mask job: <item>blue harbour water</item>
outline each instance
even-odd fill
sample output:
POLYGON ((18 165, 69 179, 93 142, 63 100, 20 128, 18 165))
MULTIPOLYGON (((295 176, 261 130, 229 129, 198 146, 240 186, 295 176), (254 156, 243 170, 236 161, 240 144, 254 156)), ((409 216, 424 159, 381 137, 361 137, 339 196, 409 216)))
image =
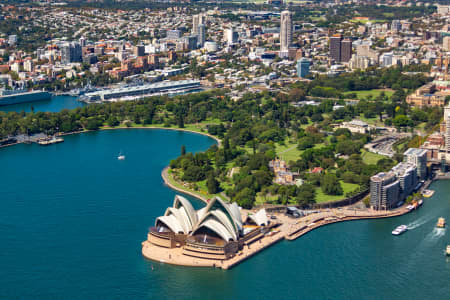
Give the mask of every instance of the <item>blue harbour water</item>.
POLYGON ((10 112, 13 111, 19 112, 23 111, 26 112, 30 112, 33 107, 35 112, 41 111, 44 112, 58 112, 64 109, 71 109, 87 105, 85 103, 77 101, 77 97, 67 96, 53 96, 51 99, 39 101, 23 103, 15 104, 14 105, 0 106, 0 111, 10 112))
MULTIPOLYGON (((450 294, 450 262, 443 254, 445 246, 450 243, 448 229, 439 230, 434 227, 439 216, 450 220, 450 181, 439 181, 430 186, 437 191, 432 198, 426 199, 422 208, 405 216, 388 219, 355 221, 330 225, 317 229, 292 242, 282 241, 230 270, 204 269, 174 266, 146 260, 141 254, 141 242, 146 239, 147 229, 172 203, 175 192, 164 185, 159 172, 179 154, 181 145, 186 145, 188 151, 203 151, 215 142, 211 139, 197 134, 164 130, 124 129, 67 136, 64 143, 44 147, 36 145, 20 145, 0 149, 0 299, 236 299, 447 299, 450 294), (411 230, 396 238, 390 232, 400 224, 407 224, 411 230), (116 157, 121 150, 127 160, 119 161, 116 157)), ((197 207, 202 204, 193 199, 197 207)))

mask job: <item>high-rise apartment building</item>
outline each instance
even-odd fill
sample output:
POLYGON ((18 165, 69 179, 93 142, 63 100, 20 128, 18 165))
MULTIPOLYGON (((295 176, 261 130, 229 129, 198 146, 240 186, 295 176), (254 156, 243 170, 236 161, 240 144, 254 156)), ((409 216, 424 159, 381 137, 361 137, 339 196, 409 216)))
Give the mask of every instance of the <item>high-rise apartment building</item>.
POLYGON ((286 10, 281 13, 280 44, 280 56, 285 57, 287 57, 289 52, 289 47, 291 46, 292 42, 292 33, 293 29, 292 22, 292 14, 290 11, 286 10))
POLYGON ((197 15, 193 15, 192 24, 192 34, 194 35, 198 35, 199 33, 199 25, 205 25, 205 17, 203 14, 199 14, 197 15))
POLYGON ((399 199, 400 189, 400 182, 398 181, 395 173, 390 171, 386 173, 382 172, 375 175, 371 177, 370 182, 370 205, 372 209, 379 210, 386 210, 394 207, 399 199))
POLYGON ((399 194, 399 200, 402 201, 406 199, 413 191, 418 181, 417 168, 414 164, 405 162, 401 162, 392 168, 392 170, 396 175, 400 185, 399 184, 400 189, 399 194))
POLYGON ((349 39, 345 39, 341 41, 341 54, 340 61, 342 62, 346 62, 350 61, 352 54, 352 41, 349 39))
POLYGON ((193 15, 192 24, 192 34, 198 34, 198 27, 200 23, 199 22, 199 15, 193 15))
POLYGON ((342 35, 338 34, 336 34, 331 37, 330 38, 330 46, 329 44, 330 51, 330 55, 332 59, 336 62, 340 62, 341 60, 341 47, 342 35))
POLYGON ((426 175, 427 153, 427 149, 409 148, 404 154, 404 162, 402 162, 393 167, 389 172, 381 172, 375 175, 370 178, 370 204, 373 209, 379 210, 395 208, 398 202, 406 199, 415 189, 419 180, 425 179, 426 175))
POLYGON ((82 49, 81 45, 77 42, 68 42, 70 43, 65 43, 61 48, 61 63, 66 64, 74 62, 82 62, 82 49))
POLYGON ((226 38, 225 36, 228 45, 232 45, 238 42, 238 38, 239 36, 238 34, 233 27, 230 28, 225 31, 226 38))
POLYGON ((133 50, 134 50, 134 53, 133 54, 138 57, 140 56, 144 56, 145 54, 145 46, 141 44, 140 45, 136 45, 133 50))
POLYGON ((205 42, 206 34, 206 28, 204 24, 200 24, 198 27, 198 45, 202 48, 205 42))
POLYGON ((414 164, 417 168, 417 174, 420 180, 422 180, 426 178, 427 172, 427 151, 426 149, 414 148, 410 148, 405 152, 404 153, 404 158, 405 162, 408 162, 414 164))
POLYGON ((352 56, 352 40, 348 38, 344 39, 343 40, 342 35, 338 34, 336 34, 331 37, 330 38, 330 55, 332 59, 336 62, 349 62, 352 56))

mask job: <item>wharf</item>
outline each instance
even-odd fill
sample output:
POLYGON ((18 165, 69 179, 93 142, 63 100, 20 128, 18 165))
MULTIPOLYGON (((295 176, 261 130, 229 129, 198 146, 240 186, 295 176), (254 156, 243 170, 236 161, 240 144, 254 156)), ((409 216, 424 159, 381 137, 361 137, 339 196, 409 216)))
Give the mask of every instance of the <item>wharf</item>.
POLYGON ((61 137, 51 137, 53 138, 48 137, 46 138, 42 138, 38 140, 37 141, 38 144, 44 146, 53 144, 60 143, 64 142, 64 139, 61 137))
POLYGON ((339 222, 355 220, 370 219, 385 218, 399 216, 411 212, 406 207, 403 207, 390 211, 361 210, 351 209, 335 209, 299 219, 295 224, 290 224, 285 236, 286 240, 292 241, 313 230, 319 227, 330 224, 339 222))

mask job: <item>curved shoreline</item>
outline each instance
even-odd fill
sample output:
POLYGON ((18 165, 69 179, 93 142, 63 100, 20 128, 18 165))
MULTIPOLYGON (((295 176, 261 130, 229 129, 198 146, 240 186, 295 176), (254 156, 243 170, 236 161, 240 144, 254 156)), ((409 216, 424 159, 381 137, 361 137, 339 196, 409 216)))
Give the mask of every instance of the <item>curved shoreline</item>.
MULTIPOLYGON (((212 135, 208 133, 195 131, 183 128, 172 128, 168 127, 168 128, 163 127, 151 126, 137 126, 133 127, 102 127, 96 130, 87 130, 62 133, 57 134, 57 136, 66 136, 91 132, 99 132, 109 130, 132 129, 153 129, 166 130, 179 131, 197 134, 201 135, 206 136, 215 140, 219 147, 221 146, 221 141, 219 138, 212 135)), ((4 145, 0 145, 0 148, 3 148, 20 144, 24 144, 24 142, 15 142, 17 143, 13 143, 4 145)))
POLYGON ((161 178, 162 176, 165 185, 174 190, 191 196, 196 198, 204 202, 205 203, 207 203, 207 198, 204 197, 188 190, 183 189, 172 184, 168 178, 169 174, 168 175, 169 166, 168 166, 164 168, 161 173, 161 178))

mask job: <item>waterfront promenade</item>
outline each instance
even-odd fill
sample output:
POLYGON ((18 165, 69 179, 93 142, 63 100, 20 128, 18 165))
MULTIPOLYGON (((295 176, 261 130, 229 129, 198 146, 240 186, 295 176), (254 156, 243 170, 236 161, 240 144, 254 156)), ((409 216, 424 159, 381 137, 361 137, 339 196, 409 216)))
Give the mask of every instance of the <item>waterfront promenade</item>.
MULTIPOLYGON (((399 216, 411 212, 406 208, 406 204, 401 207, 396 209, 385 211, 378 211, 366 208, 362 209, 354 205, 340 208, 316 210, 316 212, 300 218, 291 218, 282 213, 273 213, 279 226, 271 232, 257 239, 251 243, 245 244, 243 248, 233 257, 227 260, 219 260, 205 259, 187 256, 182 254, 182 248, 163 248, 152 244, 147 240, 142 243, 142 252, 145 257, 152 260, 170 264, 187 266, 206 267, 215 267, 225 269, 229 269, 276 243, 284 239, 290 241, 294 240, 311 231, 322 226, 334 223, 355 220, 385 218, 399 216)), ((207 197, 197 192, 188 190, 180 183, 173 180, 168 172, 169 167, 165 167, 161 173, 161 175, 166 185, 173 189, 197 198, 207 203, 207 197)), ((242 209, 240 213, 244 216, 257 211, 242 209)))
MULTIPOLYGON (((247 244, 233 257, 227 260, 214 260, 191 257, 182 254, 182 248, 173 248, 169 249, 156 246, 147 241, 142 242, 142 253, 147 258, 159 262, 177 265, 201 267, 213 267, 225 269, 230 269, 263 250, 284 239, 292 241, 319 227, 334 223, 355 220, 385 218, 399 216, 411 212, 403 206, 397 209, 386 211, 377 211, 370 209, 358 209, 350 207, 341 209, 327 209, 299 218, 291 218, 281 213, 277 213, 273 214, 280 225, 270 233, 263 236, 251 243, 247 244)), ((245 215, 254 211, 242 210, 242 214, 245 215)))

